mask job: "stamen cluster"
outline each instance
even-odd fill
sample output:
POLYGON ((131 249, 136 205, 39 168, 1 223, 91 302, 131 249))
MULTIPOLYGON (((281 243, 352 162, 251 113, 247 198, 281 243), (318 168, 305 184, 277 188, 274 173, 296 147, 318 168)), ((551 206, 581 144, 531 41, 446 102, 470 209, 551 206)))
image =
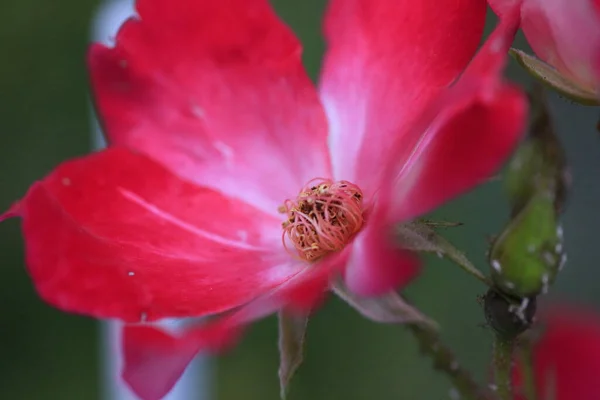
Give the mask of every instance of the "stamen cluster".
POLYGON ((359 187, 347 181, 334 182, 327 179, 317 179, 310 182, 299 194, 296 201, 288 200, 280 207, 279 211, 287 214, 287 219, 282 223, 283 231, 283 243, 287 250, 291 251, 289 243, 292 243, 297 253, 301 259, 311 262, 317 261, 328 253, 341 250, 349 241, 354 234, 359 231, 364 222, 362 205, 363 195, 359 187))

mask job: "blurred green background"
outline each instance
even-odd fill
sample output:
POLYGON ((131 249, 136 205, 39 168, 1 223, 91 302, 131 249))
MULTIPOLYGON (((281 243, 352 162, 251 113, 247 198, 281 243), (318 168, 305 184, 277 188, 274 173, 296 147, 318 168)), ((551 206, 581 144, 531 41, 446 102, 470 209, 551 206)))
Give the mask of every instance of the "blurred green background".
MULTIPOLYGON (((91 23, 100 3, 92 0, 1 0, 0 8, 0 209, 5 209, 25 192, 31 182, 41 177, 62 160, 86 153, 90 147, 91 118, 84 54, 89 41, 91 23)), ((23 250, 18 220, 11 220, 0 225, 0 399, 95 400, 101 397, 100 337, 99 324, 91 319, 63 314, 43 304, 36 296, 23 265, 23 250)), ((431 369, 429 360, 420 357, 414 340, 400 326, 380 326, 363 320, 340 301, 333 299, 313 319, 309 328, 306 361, 293 382, 290 399, 333 399, 426 400, 448 399, 451 384, 431 369)), ((600 139, 594 128, 599 109, 576 106, 552 95, 551 102, 562 139, 566 145, 573 173, 573 188, 564 224, 569 261, 550 296, 599 304, 597 261, 600 219, 596 206, 600 201, 600 139)), ((422 309, 440 322, 445 340, 456 349, 462 362, 481 380, 486 376, 491 334, 479 326, 485 321, 475 297, 483 291, 480 285, 447 261, 426 256, 423 275, 407 292, 422 309)), ((276 334, 276 321, 271 318, 255 325, 239 347, 230 353, 213 361, 213 398, 220 400, 274 400, 278 398, 276 334)), ((448 237, 480 266, 485 269, 486 235, 500 231, 508 213, 499 182, 492 182, 440 210, 435 217, 466 223, 463 227, 448 231, 448 237)), ((304 41, 307 69, 316 77, 323 46, 320 34, 320 20, 325 0, 277 0, 275 5, 304 41)), ((527 79, 512 62, 508 72, 512 79, 527 84, 527 79)), ((521 37, 517 47, 527 48, 521 37)))

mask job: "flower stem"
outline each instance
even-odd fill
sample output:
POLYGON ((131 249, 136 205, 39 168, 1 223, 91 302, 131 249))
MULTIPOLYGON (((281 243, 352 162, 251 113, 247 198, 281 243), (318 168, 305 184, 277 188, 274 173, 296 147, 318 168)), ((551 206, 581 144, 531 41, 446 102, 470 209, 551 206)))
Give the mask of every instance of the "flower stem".
POLYGON ((495 383, 497 387, 497 393, 501 400, 512 400, 512 382, 511 378, 512 368, 512 353, 514 345, 514 340, 504 338, 497 334, 494 341, 493 358, 495 383))
POLYGON ((465 369, 461 367, 453 351, 451 350, 441 342, 438 332, 426 325, 417 323, 406 325, 413 335, 418 340, 422 352, 427 355, 433 360, 434 368, 446 374, 451 381, 458 392, 462 400, 494 400, 497 398, 494 393, 487 389, 480 387, 477 383, 465 369))
POLYGON ((533 363, 532 344, 529 340, 524 343, 521 343, 519 347, 519 354, 521 362, 522 368, 523 379, 524 387, 523 387, 525 396, 527 400, 537 400, 537 394, 534 370, 533 367, 533 363))

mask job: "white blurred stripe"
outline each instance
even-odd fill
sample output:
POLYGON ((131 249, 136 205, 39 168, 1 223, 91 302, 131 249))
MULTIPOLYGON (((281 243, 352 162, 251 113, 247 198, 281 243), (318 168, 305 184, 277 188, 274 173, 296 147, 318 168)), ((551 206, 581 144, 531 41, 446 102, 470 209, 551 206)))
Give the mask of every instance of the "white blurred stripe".
MULTIPOLYGON (((137 400, 136 396, 123 383, 120 378, 122 364, 121 351, 121 325, 117 322, 106 322, 101 325, 102 344, 101 349, 101 356, 103 376, 103 400, 137 400)), ((210 400, 211 377, 209 359, 205 357, 197 357, 188 368, 182 378, 164 400, 210 400)), ((134 13, 133 0, 104 0, 97 12, 92 29, 92 40, 110 44, 122 22, 134 13)), ((95 149, 103 147, 104 143, 99 125, 94 119, 93 132, 93 145, 95 149)), ((170 321, 164 323, 170 327, 178 326, 177 322, 170 321)))

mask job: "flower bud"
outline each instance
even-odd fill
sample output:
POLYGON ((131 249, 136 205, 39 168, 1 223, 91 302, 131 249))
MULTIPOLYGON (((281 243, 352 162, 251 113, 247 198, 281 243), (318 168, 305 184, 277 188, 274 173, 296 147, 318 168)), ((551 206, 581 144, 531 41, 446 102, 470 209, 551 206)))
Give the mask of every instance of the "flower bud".
POLYGON ((562 237, 562 228, 558 224, 554 208, 554 199, 541 193, 530 199, 526 206, 517 214, 494 243, 490 252, 489 260, 492 267, 492 278, 497 286, 506 293, 519 297, 530 297, 546 291, 553 282, 564 260, 562 237))
POLYGON ((492 278, 497 288, 508 294, 519 298, 535 296, 547 290, 566 260, 563 247, 562 229, 559 222, 559 216, 564 206, 568 183, 564 151, 555 135, 540 89, 534 92, 531 97, 532 107, 532 118, 529 136, 516 153, 509 166, 506 174, 505 185, 511 205, 511 219, 492 245, 489 255, 489 262, 492 268, 492 278))

